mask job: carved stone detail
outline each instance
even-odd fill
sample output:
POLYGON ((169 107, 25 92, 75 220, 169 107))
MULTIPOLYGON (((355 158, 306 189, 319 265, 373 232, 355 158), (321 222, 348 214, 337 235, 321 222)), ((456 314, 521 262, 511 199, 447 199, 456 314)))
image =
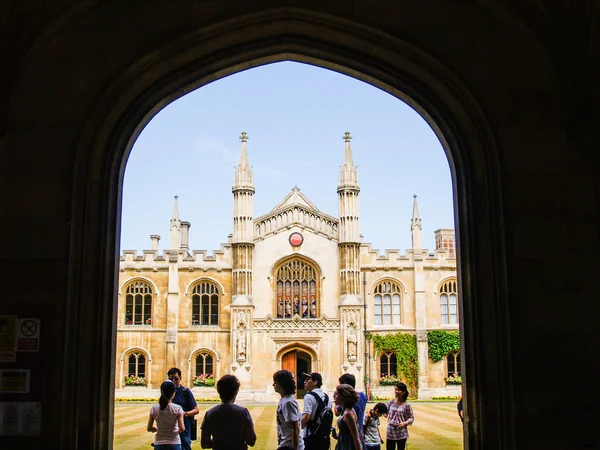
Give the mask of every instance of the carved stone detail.
POLYGON ((324 316, 318 319, 301 319, 297 314, 291 319, 278 319, 274 318, 269 314, 263 319, 254 319, 253 324, 253 328, 259 331, 282 330, 307 330, 311 331, 316 330, 339 330, 340 326, 340 319, 329 319, 328 317, 324 316))

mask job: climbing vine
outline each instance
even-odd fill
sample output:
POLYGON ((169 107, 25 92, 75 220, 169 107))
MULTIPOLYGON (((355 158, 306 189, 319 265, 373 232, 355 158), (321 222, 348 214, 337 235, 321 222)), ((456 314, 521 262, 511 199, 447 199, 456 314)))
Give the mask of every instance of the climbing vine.
POLYGON ((396 353, 397 369, 397 374, 398 378, 405 381, 409 390, 412 395, 416 396, 418 389, 418 360, 417 341, 416 336, 411 334, 398 333, 396 334, 388 334, 384 335, 376 334, 372 335, 374 347, 379 353, 387 351, 392 351, 396 353))
POLYGON ((460 334, 458 330, 432 330, 427 333, 429 357, 435 362, 440 362, 448 353, 460 351, 460 334))

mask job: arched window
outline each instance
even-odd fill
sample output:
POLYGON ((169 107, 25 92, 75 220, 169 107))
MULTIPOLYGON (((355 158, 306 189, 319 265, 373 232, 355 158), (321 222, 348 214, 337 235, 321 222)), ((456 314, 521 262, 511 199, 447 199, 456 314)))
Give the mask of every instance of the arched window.
POLYGON ((128 355, 127 359, 128 363, 128 373, 129 377, 135 377, 146 378, 146 362, 147 360, 146 355, 140 352, 133 352, 128 355))
POLYGON ((456 353, 449 353, 446 358, 447 362, 447 377, 461 376, 460 363, 460 352, 456 353))
POLYGON ((125 325, 151 325, 152 290, 148 284, 139 280, 128 285, 126 292, 125 325))
POLYGON ((277 271, 276 278, 277 318, 291 318, 296 314, 303 318, 317 318, 319 298, 318 299, 317 271, 314 267, 301 260, 292 260, 281 266, 277 271))
POLYGON ((206 377, 210 375, 214 375, 214 358, 212 354, 208 352, 201 352, 196 355, 195 362, 195 376, 201 376, 206 377))
POLYGON ((401 324, 401 291, 399 285, 390 281, 385 281, 380 283, 375 287, 374 294, 374 305, 375 325, 382 325, 401 324))
POLYGON ((457 292, 457 280, 449 280, 440 287, 440 302, 441 320, 441 324, 458 324, 458 315, 457 292))
POLYGON ((395 352, 387 352, 381 354, 380 359, 380 378, 387 377, 397 377, 397 358, 395 352))
POLYGON ((218 325, 218 316, 219 294, 218 288, 213 283, 207 282, 201 282, 194 286, 192 297, 192 325, 218 325))

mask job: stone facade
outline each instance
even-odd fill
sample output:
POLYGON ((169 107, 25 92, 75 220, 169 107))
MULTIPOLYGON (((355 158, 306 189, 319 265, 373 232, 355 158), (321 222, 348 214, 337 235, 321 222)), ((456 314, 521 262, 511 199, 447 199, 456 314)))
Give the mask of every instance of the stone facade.
MULTIPOLYGON (((325 388, 332 389, 341 373, 353 372, 360 381, 368 374, 372 392, 379 396, 393 396, 391 388, 379 385, 380 376, 387 372, 370 340, 365 348, 365 327, 370 334, 403 333, 416 334, 419 354, 419 396, 460 395, 460 386, 446 386, 445 379, 450 369, 446 360, 434 364, 428 356, 426 331, 437 329, 458 330, 458 314, 456 298, 456 265, 453 230, 443 229, 436 232, 436 250, 432 253, 422 248, 422 227, 415 195, 411 227, 413 247, 404 254, 397 250, 386 250, 383 255, 365 242, 360 232, 358 172, 353 163, 349 132, 345 136, 344 162, 341 168, 338 185, 339 209, 337 218, 322 212, 296 187, 267 214, 253 218, 253 175, 248 162, 247 135, 243 132, 239 164, 236 169, 233 190, 233 232, 226 243, 210 257, 206 251, 188 250, 190 223, 180 220, 176 196, 170 227, 170 248, 159 252, 159 236, 151 235, 151 250, 122 252, 120 264, 118 303, 116 368, 116 396, 147 396, 155 390, 165 378, 167 369, 175 365, 182 370, 184 383, 191 386, 193 377, 210 374, 216 379, 225 373, 235 373, 243 383, 240 397, 260 401, 276 401, 270 375, 283 367, 297 372, 317 371, 323 374, 325 388), (144 376, 147 388, 125 386, 125 377, 131 374, 144 376), (450 304, 439 287, 454 282, 454 303, 450 304), (450 309, 442 311, 442 302, 450 309)), ((215 396, 214 388, 195 388, 197 397, 215 396)))

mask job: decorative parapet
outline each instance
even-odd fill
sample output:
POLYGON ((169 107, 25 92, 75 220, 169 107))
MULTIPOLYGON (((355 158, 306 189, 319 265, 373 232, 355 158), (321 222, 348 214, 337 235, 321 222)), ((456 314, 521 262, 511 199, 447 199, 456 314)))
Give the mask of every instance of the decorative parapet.
POLYGON ((253 329, 257 331, 293 330, 304 330, 308 331, 321 330, 340 330, 340 319, 331 319, 326 316, 325 315, 318 319, 303 319, 296 315, 291 319, 279 319, 273 318, 270 314, 262 319, 253 319, 253 329))
POLYGON ((270 235, 275 234, 284 229, 294 226, 299 226, 305 228, 334 240, 338 240, 338 219, 323 213, 306 209, 296 205, 285 209, 276 211, 260 217, 256 218, 254 222, 254 239, 257 240, 263 239, 270 235))

